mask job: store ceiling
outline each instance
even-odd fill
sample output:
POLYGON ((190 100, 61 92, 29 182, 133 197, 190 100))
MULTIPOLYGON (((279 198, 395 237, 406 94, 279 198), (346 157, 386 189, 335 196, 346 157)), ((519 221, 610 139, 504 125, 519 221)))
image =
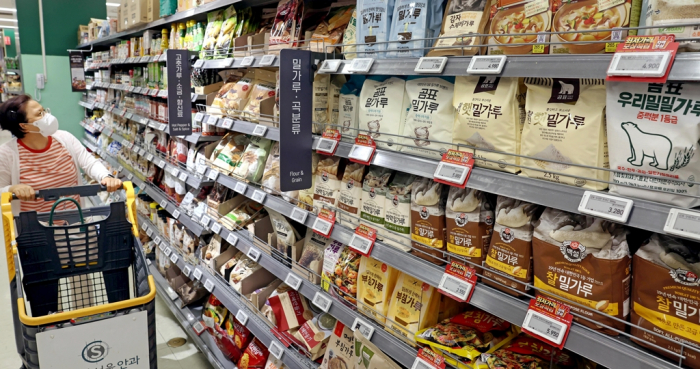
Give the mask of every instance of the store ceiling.
POLYGON ((16 16, 15 12, 7 9, 16 9, 15 2, 17 0, 0 0, 0 28, 17 28, 16 16))

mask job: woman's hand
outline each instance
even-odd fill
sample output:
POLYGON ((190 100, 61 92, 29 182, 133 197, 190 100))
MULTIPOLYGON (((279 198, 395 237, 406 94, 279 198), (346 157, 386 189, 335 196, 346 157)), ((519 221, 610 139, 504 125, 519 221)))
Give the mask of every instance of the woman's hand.
POLYGON ((23 184, 18 184, 10 187, 8 192, 15 194, 17 198, 23 201, 30 201, 35 200, 35 190, 31 186, 23 184))
POLYGON ((108 177, 106 177, 102 179, 101 183, 102 185, 107 187, 107 191, 109 192, 113 192, 118 190, 122 188, 122 181, 116 178, 108 177))

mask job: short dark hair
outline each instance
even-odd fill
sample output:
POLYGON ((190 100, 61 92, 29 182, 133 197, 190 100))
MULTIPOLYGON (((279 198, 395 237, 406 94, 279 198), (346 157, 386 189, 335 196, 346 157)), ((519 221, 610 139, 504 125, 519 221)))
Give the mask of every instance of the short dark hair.
POLYGON ((11 98, 0 106, 0 128, 3 130, 10 131, 12 135, 19 139, 24 138, 25 134, 19 124, 27 122, 26 115, 26 103, 32 99, 29 95, 24 94, 11 98))

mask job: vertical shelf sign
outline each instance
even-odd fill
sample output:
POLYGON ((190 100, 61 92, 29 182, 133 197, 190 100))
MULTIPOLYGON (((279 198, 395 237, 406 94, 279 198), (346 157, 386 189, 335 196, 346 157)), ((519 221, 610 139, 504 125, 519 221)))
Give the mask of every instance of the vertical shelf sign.
POLYGON ((83 53, 80 51, 69 51, 69 57, 71 72, 71 76, 72 92, 86 91, 87 90, 86 86, 84 66, 85 61, 83 53))
POLYGON ((310 51, 300 50, 282 49, 280 56, 280 159, 280 191, 293 191, 311 188, 312 182, 312 146, 313 142, 312 129, 312 87, 313 73, 311 61, 312 56, 310 51))
POLYGON ((167 88, 168 94, 167 96, 170 134, 175 136, 192 135, 192 114, 191 89, 189 55, 188 50, 174 50, 170 49, 166 51, 167 59, 167 72, 168 84, 167 88))

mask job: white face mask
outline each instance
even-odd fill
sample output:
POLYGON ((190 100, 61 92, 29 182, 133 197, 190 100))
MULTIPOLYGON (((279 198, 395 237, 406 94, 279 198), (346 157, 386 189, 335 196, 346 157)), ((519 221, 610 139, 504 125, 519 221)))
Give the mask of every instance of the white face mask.
POLYGON ((36 121, 32 123, 35 126, 40 129, 39 133, 47 138, 57 132, 59 124, 57 118, 50 113, 46 112, 43 117, 36 121))

